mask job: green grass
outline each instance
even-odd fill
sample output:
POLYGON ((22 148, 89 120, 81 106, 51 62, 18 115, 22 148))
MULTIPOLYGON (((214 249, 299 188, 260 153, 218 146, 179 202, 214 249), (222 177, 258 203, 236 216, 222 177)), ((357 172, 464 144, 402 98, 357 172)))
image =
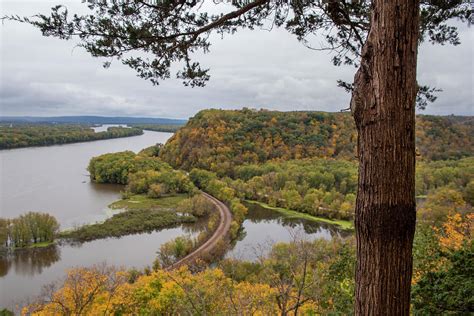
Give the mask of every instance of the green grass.
POLYGON ((43 248, 48 247, 54 244, 56 242, 52 241, 48 241, 50 242, 43 242, 32 244, 26 247, 27 248, 43 248))
POLYGON ((12 247, 12 249, 17 250, 27 249, 44 248, 48 247, 54 244, 56 242, 54 241, 47 241, 49 242, 44 242, 34 243, 21 247, 12 247))
POLYGON ((177 194, 179 195, 168 196, 157 199, 147 197, 146 195, 133 195, 128 199, 124 199, 114 202, 108 206, 113 209, 120 209, 133 210, 146 209, 150 210, 157 209, 175 209, 178 204, 189 196, 185 194, 177 194))
POLYGON ((178 204, 188 196, 184 195, 169 196, 157 199, 153 199, 143 195, 136 195, 132 196, 128 199, 114 202, 109 207, 113 209, 125 209, 125 211, 115 214, 103 222, 82 226, 76 229, 61 232, 60 237, 63 238, 76 240, 81 242, 110 237, 118 237, 126 235, 147 232, 173 226, 177 224, 195 222, 196 218, 192 215, 188 214, 178 214, 175 210, 178 204))
POLYGON ((321 217, 317 217, 306 213, 299 212, 292 210, 284 208, 277 207, 273 207, 265 203, 257 201, 247 200, 245 201, 252 204, 256 204, 264 208, 276 211, 284 215, 289 218, 300 218, 313 221, 322 222, 338 226, 345 230, 350 230, 354 229, 353 222, 345 220, 341 220, 329 219, 321 217))

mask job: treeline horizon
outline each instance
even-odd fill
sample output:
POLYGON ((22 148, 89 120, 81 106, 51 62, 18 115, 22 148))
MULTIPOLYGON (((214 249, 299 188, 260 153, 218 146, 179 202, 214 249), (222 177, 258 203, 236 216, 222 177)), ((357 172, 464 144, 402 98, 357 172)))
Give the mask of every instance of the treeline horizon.
POLYGON ((75 143, 117 138, 143 135, 143 130, 139 128, 117 127, 108 127, 107 131, 95 132, 91 126, 78 124, 74 125, 68 124, 24 124, 16 125, 0 124, 0 149, 10 149, 28 147, 34 147, 56 145, 75 143))
POLYGON ((117 116, 101 116, 83 115, 81 116, 0 116, 0 123, 37 123, 76 124, 148 124, 171 125, 183 125, 188 121, 184 119, 156 118, 148 117, 117 116))

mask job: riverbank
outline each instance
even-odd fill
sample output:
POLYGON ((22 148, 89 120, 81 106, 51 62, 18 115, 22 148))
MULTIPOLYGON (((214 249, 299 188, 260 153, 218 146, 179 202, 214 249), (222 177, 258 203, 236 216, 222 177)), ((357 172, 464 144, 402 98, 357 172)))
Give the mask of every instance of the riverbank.
POLYGON ((335 225, 345 230, 353 230, 354 226, 353 222, 344 220, 337 220, 329 219, 321 217, 317 217, 306 213, 298 212, 293 210, 277 207, 273 207, 265 203, 257 201, 249 200, 245 200, 246 203, 255 204, 267 209, 271 210, 276 211, 290 218, 300 218, 317 222, 321 222, 329 224, 335 225))
POLYGON ((151 210, 156 209, 175 209, 179 203, 186 199, 189 195, 181 194, 171 195, 159 198, 150 198, 145 195, 141 194, 136 194, 138 195, 133 195, 126 199, 122 199, 111 203, 108 207, 114 210, 124 209, 126 210, 130 210, 147 209, 151 210))
MULTIPOLYGON (((52 241, 48 242, 42 242, 33 244, 23 247, 18 247, 0 248, 0 257, 7 255, 9 253, 16 251, 20 251, 36 249, 40 249, 47 248, 56 244, 56 241, 52 241)), ((2 315, 1 312, 0 315, 2 315)))
POLYGON ((30 147, 37 147, 78 143, 102 140, 129 137, 143 135, 143 130, 139 128, 117 127, 109 127, 106 131, 96 132, 88 125, 63 125, 41 124, 17 124, 13 125, 5 124, 0 124, 0 130, 3 136, 0 140, 0 150, 30 147))

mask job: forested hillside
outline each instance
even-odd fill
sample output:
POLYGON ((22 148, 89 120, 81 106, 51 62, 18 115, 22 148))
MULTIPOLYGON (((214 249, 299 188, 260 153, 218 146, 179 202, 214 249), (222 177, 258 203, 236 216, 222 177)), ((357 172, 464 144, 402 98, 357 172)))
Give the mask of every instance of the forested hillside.
MULTIPOLYGON (((244 223, 248 215, 247 204, 256 204, 269 209, 296 213, 332 223, 351 222, 354 216, 357 185, 357 163, 355 155, 355 132, 350 115, 343 113, 244 111, 207 110, 199 113, 164 146, 160 144, 146 148, 137 154, 129 151, 105 154, 92 159, 88 168, 92 180, 99 183, 125 184, 122 200, 114 203, 119 209, 125 205, 128 210, 100 224, 89 225, 68 234, 81 241, 153 230, 171 223, 188 222, 204 214, 210 215, 206 229, 195 238, 180 236, 163 244, 152 267, 142 270, 120 271, 114 267, 100 266, 70 270, 64 282, 36 303, 27 306, 22 310, 26 314, 43 315, 58 314, 79 310, 89 313, 98 311, 119 314, 183 314, 193 309, 193 314, 288 314, 298 308, 293 314, 353 315, 355 276, 356 245, 354 237, 308 240, 295 238, 289 243, 275 243, 267 254, 252 262, 221 256, 247 232, 244 223), (228 234, 214 252, 195 265, 176 270, 163 270, 201 245, 216 228, 217 219, 198 192, 198 188, 226 203, 232 213, 232 221, 228 234), (167 213, 154 209, 154 205, 165 205, 165 199, 183 200, 167 213), (87 297, 80 306, 70 297, 87 297), (207 268, 206 263, 213 263, 212 268, 207 268)), ((464 314, 473 310, 473 253, 474 219, 472 206, 474 202, 474 162, 472 140, 473 127, 471 118, 419 116, 417 135, 419 158, 416 168, 417 222, 413 253, 414 260, 411 301, 414 315, 464 314)))
POLYGON ((417 119, 417 128, 416 133, 417 145, 421 157, 425 160, 440 160, 455 159, 473 156, 474 152, 474 117, 444 116, 432 116, 420 115, 417 119))
MULTIPOLYGON (((199 168, 210 170, 222 175, 233 175, 235 166, 250 163, 260 163, 274 159, 290 160, 311 157, 356 159, 356 133, 351 113, 303 112, 284 112, 244 109, 242 110, 205 110, 200 112, 175 134, 161 151, 160 157, 173 166, 186 169, 199 168)), ((421 160, 441 160, 471 156, 474 151, 474 125, 472 117, 445 117, 420 115, 417 119, 417 145, 421 160)))

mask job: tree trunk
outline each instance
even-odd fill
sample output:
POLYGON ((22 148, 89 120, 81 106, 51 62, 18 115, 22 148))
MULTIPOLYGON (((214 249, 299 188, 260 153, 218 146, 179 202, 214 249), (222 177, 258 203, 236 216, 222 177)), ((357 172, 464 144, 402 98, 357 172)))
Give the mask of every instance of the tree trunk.
POLYGON ((409 315, 410 305, 410 291, 412 272, 412 247, 416 218, 415 191, 415 101, 417 90, 416 76, 419 21, 419 1, 405 0, 384 1, 374 0, 372 4, 371 27, 362 52, 361 66, 355 76, 351 107, 358 131, 359 179, 355 222, 357 241, 357 255, 355 305, 355 315, 409 315))

